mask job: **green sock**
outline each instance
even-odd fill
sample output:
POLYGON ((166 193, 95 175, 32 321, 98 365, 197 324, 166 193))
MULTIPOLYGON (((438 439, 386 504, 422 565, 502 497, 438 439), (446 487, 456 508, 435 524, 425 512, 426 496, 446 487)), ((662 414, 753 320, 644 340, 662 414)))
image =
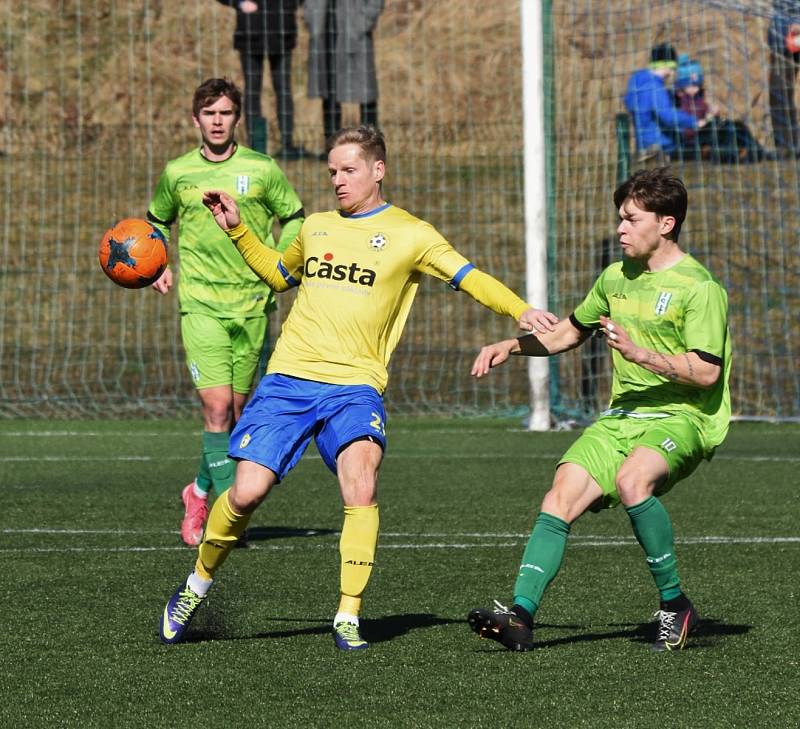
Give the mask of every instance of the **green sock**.
POLYGON ((195 478, 195 482, 197 486, 197 489, 207 494, 209 493, 213 485, 208 467, 206 462, 205 453, 203 453, 201 457, 200 467, 197 475, 195 478))
POLYGON ((228 458, 229 432, 213 432, 203 431, 203 454, 214 489, 217 495, 221 494, 229 488, 233 483, 235 471, 235 462, 228 458))
POLYGON ((524 607, 533 617, 540 604, 544 591, 559 571, 563 558, 570 529, 569 523, 555 516, 542 512, 537 518, 523 556, 518 577, 514 587, 514 603, 524 607))
POLYGON ((681 594, 680 582, 677 569, 677 561, 674 550, 673 530, 670 518, 666 510, 656 497, 651 496, 638 504, 626 508, 636 537, 646 555, 647 563, 660 594, 661 601, 672 600, 681 594))

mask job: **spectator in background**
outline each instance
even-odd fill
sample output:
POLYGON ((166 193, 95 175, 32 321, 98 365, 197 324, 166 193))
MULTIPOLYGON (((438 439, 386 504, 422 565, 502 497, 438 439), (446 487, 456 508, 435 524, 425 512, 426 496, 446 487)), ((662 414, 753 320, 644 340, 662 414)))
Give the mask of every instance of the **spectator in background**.
POLYGON ((675 83, 675 100, 680 110, 706 122, 705 126, 698 131, 687 129, 682 132, 680 146, 683 159, 705 159, 720 163, 751 163, 775 157, 763 149, 744 122, 720 117, 719 107, 705 94, 703 68, 697 61, 690 60, 689 55, 683 54, 679 57, 675 83))
POLYGON ((623 100, 626 108, 631 115, 635 130, 636 144, 640 160, 661 155, 671 155, 677 151, 680 145, 682 131, 701 129, 707 122, 676 108, 674 100, 669 90, 675 78, 678 56, 672 44, 664 43, 652 48, 649 66, 634 73, 629 80, 623 100))
POLYGON ((233 38, 234 47, 239 53, 244 79, 244 108, 245 124, 250 147, 262 153, 267 153, 267 123, 262 113, 261 98, 265 55, 269 63, 272 86, 276 97, 277 117, 282 147, 274 156, 284 159, 297 159, 310 155, 305 149, 294 144, 294 108, 291 85, 291 73, 292 53, 296 45, 297 35, 296 11, 300 0, 218 0, 221 4, 236 8, 236 25, 233 38))
MULTIPOLYGON (((678 62, 675 83, 675 100, 679 109, 698 118, 715 117, 719 111, 718 106, 706 97, 704 87, 704 76, 702 66, 696 61, 691 60, 688 54, 680 54, 678 62)), ((695 136, 694 130, 689 130, 684 135, 690 137, 695 136)))
POLYGON ((800 156, 800 131, 796 106, 794 98, 796 81, 800 64, 800 0, 774 0, 774 13, 768 29, 767 40, 770 49, 769 94, 770 113, 777 156, 786 159, 800 156))
POLYGON ((373 32, 384 6, 384 0, 306 0, 304 14, 310 36, 308 70, 308 98, 322 97, 323 124, 326 141, 342 126, 342 102, 360 104, 360 124, 378 127, 378 87, 374 53, 373 32))

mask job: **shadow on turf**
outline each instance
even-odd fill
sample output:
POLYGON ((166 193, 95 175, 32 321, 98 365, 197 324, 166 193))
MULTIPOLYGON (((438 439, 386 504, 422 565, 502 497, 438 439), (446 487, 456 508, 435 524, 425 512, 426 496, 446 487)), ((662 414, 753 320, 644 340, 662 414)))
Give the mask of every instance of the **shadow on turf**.
MULTIPOLYGON (((226 631, 219 619, 219 615, 215 614, 204 624, 199 624, 196 630, 190 630, 188 635, 182 642, 191 643, 214 640, 280 639, 306 635, 331 634, 331 619, 265 616, 264 621, 283 623, 305 623, 310 622, 319 623, 310 626, 256 633, 248 635, 231 636, 225 635, 226 631)), ((379 643, 392 640, 413 630, 462 622, 463 621, 442 618, 430 613, 413 613, 386 616, 381 618, 364 619, 361 624, 361 631, 364 639, 371 643, 379 643)))
POLYGON ((247 541, 251 542, 256 541, 264 541, 272 539, 326 536, 340 533, 336 530, 325 528, 321 529, 313 528, 298 528, 275 526, 270 527, 252 527, 247 529, 246 534, 247 541))
MULTIPOLYGON (((534 634, 534 649, 613 639, 627 639, 633 642, 649 644, 653 642, 655 635, 655 622, 639 623, 638 624, 628 623, 608 624, 613 630, 602 632, 586 632, 576 635, 546 640, 537 640, 540 630, 555 629, 580 630, 586 626, 572 625, 559 625, 544 623, 537 624, 534 634)), ((730 624, 711 618, 702 618, 692 633, 686 645, 685 650, 712 648, 724 638, 748 633, 754 626, 741 624, 730 624)), ((487 646, 484 650, 505 650, 491 642, 491 647, 487 646)))

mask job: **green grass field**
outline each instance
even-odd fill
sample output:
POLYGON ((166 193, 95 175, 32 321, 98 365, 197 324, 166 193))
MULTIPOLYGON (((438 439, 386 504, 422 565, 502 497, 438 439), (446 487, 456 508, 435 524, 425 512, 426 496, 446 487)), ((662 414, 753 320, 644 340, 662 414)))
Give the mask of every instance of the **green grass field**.
POLYGON ((622 510, 587 516, 575 525, 562 572, 551 587, 539 615, 536 651, 513 655, 471 634, 463 618, 469 608, 507 599, 538 502, 550 481, 554 461, 578 433, 527 434, 513 421, 475 420, 396 420, 389 425, 390 448, 381 476, 382 532, 377 565, 367 594, 363 631, 372 646, 360 654, 337 653, 328 631, 338 592, 338 533, 342 514, 335 481, 312 450, 251 521, 251 547, 231 554, 185 645, 161 646, 155 631, 165 600, 192 567, 194 553, 179 543, 180 489, 193 475, 198 444, 198 424, 186 421, 0 421, 0 563, 2 570, 0 657, 0 727, 492 727, 791 727, 800 725, 797 644, 800 531, 798 425, 737 424, 716 457, 664 499, 674 520, 683 580, 703 619, 689 649, 679 654, 652 655, 647 648, 656 593, 622 510))

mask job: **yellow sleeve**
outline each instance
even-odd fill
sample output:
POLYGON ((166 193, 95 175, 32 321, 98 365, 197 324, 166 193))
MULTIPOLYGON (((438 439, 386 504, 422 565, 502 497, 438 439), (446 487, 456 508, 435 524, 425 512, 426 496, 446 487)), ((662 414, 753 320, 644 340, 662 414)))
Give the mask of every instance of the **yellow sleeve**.
POLYGON ((254 272, 276 292, 285 291, 299 283, 288 271, 290 270, 283 261, 280 253, 264 245, 259 239, 243 222, 239 225, 226 231, 247 264, 254 272))
POLYGON ((417 265, 418 270, 449 282, 452 288, 465 291, 474 299, 496 313, 510 316, 517 320, 530 306, 494 277, 478 269, 452 247, 450 243, 431 225, 422 221, 416 230, 422 251, 418 258, 417 265))
POLYGON ((500 315, 508 315, 518 321, 524 311, 531 308, 528 304, 498 280, 483 271, 473 268, 464 276, 459 285, 459 289, 467 293, 477 301, 500 315))

